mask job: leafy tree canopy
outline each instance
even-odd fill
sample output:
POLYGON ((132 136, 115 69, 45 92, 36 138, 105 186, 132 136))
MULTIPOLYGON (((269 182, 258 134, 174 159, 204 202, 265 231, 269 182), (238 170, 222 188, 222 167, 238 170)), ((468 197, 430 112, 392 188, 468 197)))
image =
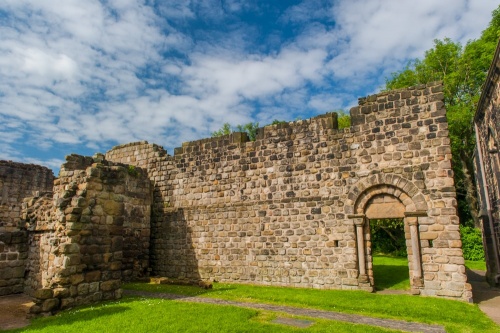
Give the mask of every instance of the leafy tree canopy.
POLYGON ((475 225, 479 227, 479 220, 477 216, 477 197, 474 184, 472 160, 475 141, 473 124, 472 120, 480 96, 482 84, 485 80, 500 34, 500 5, 492 14, 491 22, 478 39, 469 41, 465 46, 448 38, 442 40, 434 39, 434 47, 425 52, 424 58, 411 61, 404 69, 391 75, 386 81, 386 90, 397 89, 439 80, 444 82, 444 96, 450 135, 456 186, 458 191, 459 207, 459 212, 463 221, 473 219, 475 225))

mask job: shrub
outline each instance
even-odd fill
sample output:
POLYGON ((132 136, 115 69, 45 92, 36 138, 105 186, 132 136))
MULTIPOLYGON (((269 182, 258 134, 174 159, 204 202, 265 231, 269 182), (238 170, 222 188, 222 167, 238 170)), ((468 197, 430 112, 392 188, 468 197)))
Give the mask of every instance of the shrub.
POLYGON ((482 239, 481 231, 476 228, 468 226, 460 226, 460 230, 462 242, 463 254, 465 260, 480 261, 485 261, 482 239))

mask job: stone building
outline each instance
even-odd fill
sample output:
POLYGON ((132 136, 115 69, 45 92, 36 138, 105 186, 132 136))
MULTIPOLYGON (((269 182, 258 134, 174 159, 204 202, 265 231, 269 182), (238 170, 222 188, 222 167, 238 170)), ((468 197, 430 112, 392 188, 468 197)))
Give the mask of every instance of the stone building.
POLYGON ((483 236, 487 268, 487 280, 492 285, 499 285, 500 281, 500 179, 500 75, 500 43, 497 48, 487 76, 474 118, 474 123, 477 141, 476 148, 475 161, 480 207, 480 216, 482 220, 483 236))
POLYGON ((52 194, 24 199, 23 228, 41 237, 33 242, 26 261, 25 289, 38 299, 34 312, 49 312, 82 303, 120 297, 120 282, 151 274, 194 281, 203 280, 328 289, 347 289, 373 291, 377 283, 373 274, 370 220, 390 218, 403 220, 412 292, 420 295, 449 297, 469 301, 472 296, 466 277, 461 245, 451 162, 450 143, 441 83, 437 82, 361 98, 358 106, 351 109, 352 127, 338 130, 336 113, 330 113, 310 119, 260 128, 256 140, 251 142, 243 132, 185 143, 170 155, 159 145, 139 142, 118 146, 103 155, 88 157, 70 155, 54 183, 52 194))

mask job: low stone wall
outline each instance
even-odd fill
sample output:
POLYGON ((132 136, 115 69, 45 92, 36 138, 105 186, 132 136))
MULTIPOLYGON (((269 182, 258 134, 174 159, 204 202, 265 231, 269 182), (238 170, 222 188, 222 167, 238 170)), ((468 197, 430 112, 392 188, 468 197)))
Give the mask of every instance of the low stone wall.
POLYGON ((57 211, 53 204, 53 192, 46 192, 42 193, 38 192, 37 196, 24 199, 22 214, 21 218, 24 223, 21 227, 28 232, 28 245, 29 247, 28 258, 26 262, 25 273, 24 292, 30 296, 34 296, 35 291, 42 287, 42 268, 48 266, 43 262, 48 260, 48 256, 44 257, 41 252, 40 242, 45 233, 50 233, 54 227, 53 222, 57 217, 57 211))

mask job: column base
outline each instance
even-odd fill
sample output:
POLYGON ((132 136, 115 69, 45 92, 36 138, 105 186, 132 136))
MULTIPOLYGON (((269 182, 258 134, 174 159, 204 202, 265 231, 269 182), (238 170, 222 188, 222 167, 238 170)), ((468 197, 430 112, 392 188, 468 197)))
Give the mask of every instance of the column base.
POLYGON ((363 283, 368 283, 369 281, 368 275, 366 274, 361 275, 361 273, 358 277, 358 282, 363 283))
POLYGON ((423 287, 424 285, 423 279, 419 277, 416 277, 412 279, 412 286, 411 284, 412 288, 414 288, 423 287))

